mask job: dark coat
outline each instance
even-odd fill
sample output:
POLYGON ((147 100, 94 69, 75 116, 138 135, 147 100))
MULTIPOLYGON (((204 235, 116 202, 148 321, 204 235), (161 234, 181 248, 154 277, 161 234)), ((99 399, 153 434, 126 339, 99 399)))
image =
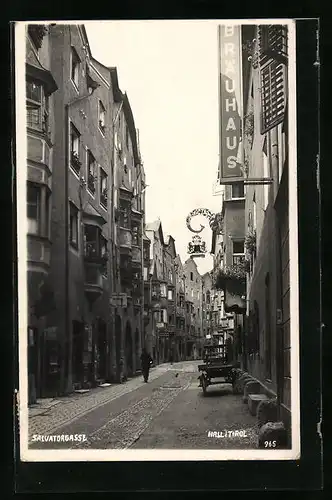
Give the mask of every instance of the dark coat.
POLYGON ((152 360, 152 359, 149 353, 145 352, 144 351, 141 355, 140 359, 141 359, 142 368, 146 368, 145 369, 150 367, 152 360))

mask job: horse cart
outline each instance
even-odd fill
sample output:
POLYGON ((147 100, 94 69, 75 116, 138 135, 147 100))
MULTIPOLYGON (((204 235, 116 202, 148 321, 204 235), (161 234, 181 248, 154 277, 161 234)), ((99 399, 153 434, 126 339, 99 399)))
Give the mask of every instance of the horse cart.
POLYGON ((204 364, 197 365, 199 372, 201 372, 199 377, 200 382, 199 386, 202 387, 204 397, 207 392, 207 387, 211 385, 222 384, 228 384, 233 382, 233 371, 234 365, 227 362, 226 354, 224 345, 212 345, 208 344, 204 346, 204 354, 203 358, 204 364))

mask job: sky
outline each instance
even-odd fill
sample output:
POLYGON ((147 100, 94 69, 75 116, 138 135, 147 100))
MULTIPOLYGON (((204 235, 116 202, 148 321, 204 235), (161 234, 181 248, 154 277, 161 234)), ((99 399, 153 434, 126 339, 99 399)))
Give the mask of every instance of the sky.
MULTIPOLYGON (((220 211, 221 196, 213 196, 213 186, 216 182, 219 156, 217 23, 213 21, 104 21, 85 23, 90 46, 93 57, 106 66, 117 66, 120 90, 127 93, 132 109, 136 126, 139 130, 140 148, 146 176, 146 223, 161 218, 164 235, 171 234, 175 240, 176 250, 183 262, 188 258, 187 245, 194 235, 186 226, 186 216, 195 208, 207 208, 213 212, 220 211)), ((200 234, 206 243, 207 253, 205 258, 195 259, 201 274, 212 270, 212 259, 210 255, 212 234, 207 219, 197 216, 191 221, 194 229, 203 224, 206 229, 200 234)))

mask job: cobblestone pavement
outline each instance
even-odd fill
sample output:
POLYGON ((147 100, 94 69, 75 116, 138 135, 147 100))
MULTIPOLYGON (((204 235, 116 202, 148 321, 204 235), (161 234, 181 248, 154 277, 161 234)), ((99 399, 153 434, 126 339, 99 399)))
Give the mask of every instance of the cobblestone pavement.
POLYGON ((31 449, 119 449, 131 448, 140 449, 174 449, 178 448, 195 449, 241 449, 257 447, 257 435, 256 418, 251 416, 241 397, 232 394, 231 385, 209 387, 207 396, 203 397, 202 390, 198 386, 197 362, 161 366, 153 370, 148 384, 144 384, 141 380, 132 380, 125 384, 104 389, 104 399, 99 396, 89 400, 95 406, 87 408, 87 400, 82 407, 82 402, 89 397, 75 398, 75 404, 72 408, 76 413, 65 420, 64 410, 59 406, 69 406, 69 403, 54 406, 51 410, 63 419, 57 423, 55 428, 53 415, 53 428, 47 431, 38 428, 38 434, 86 434, 86 442, 37 442, 29 444, 31 449), (241 431, 245 436, 233 436, 214 438, 208 437, 208 431, 224 432, 229 431, 241 431))
MULTIPOLYGON (((72 422, 98 407, 139 388, 144 384, 141 376, 128 381, 123 384, 116 384, 103 388, 95 388, 88 392, 79 394, 75 393, 65 397, 45 401, 41 400, 41 405, 35 405, 29 408, 29 420, 28 424, 29 440, 33 434, 52 434, 65 425, 72 422)), ((153 381, 169 370, 171 364, 163 364, 151 369, 149 380, 153 381)))
POLYGON ((142 433, 138 440, 133 443, 132 448, 139 449, 254 449, 258 447, 258 434, 257 419, 249 413, 247 404, 243 403, 241 396, 233 395, 231 384, 210 386, 207 391, 207 396, 203 396, 202 389, 198 387, 197 375, 193 375, 189 386, 159 415, 154 419, 146 432, 142 433), (208 431, 218 432, 220 437, 208 437, 208 431), (235 431, 242 435, 235 435, 235 431))

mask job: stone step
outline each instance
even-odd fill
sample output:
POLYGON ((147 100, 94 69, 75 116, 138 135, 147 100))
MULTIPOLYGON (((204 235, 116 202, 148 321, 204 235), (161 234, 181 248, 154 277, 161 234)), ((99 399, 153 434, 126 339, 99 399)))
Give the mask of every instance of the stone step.
POLYGON ((249 412, 254 416, 256 416, 257 408, 259 403, 264 400, 268 400, 269 399, 267 395, 266 397, 266 394, 249 394, 248 397, 248 404, 249 412))

